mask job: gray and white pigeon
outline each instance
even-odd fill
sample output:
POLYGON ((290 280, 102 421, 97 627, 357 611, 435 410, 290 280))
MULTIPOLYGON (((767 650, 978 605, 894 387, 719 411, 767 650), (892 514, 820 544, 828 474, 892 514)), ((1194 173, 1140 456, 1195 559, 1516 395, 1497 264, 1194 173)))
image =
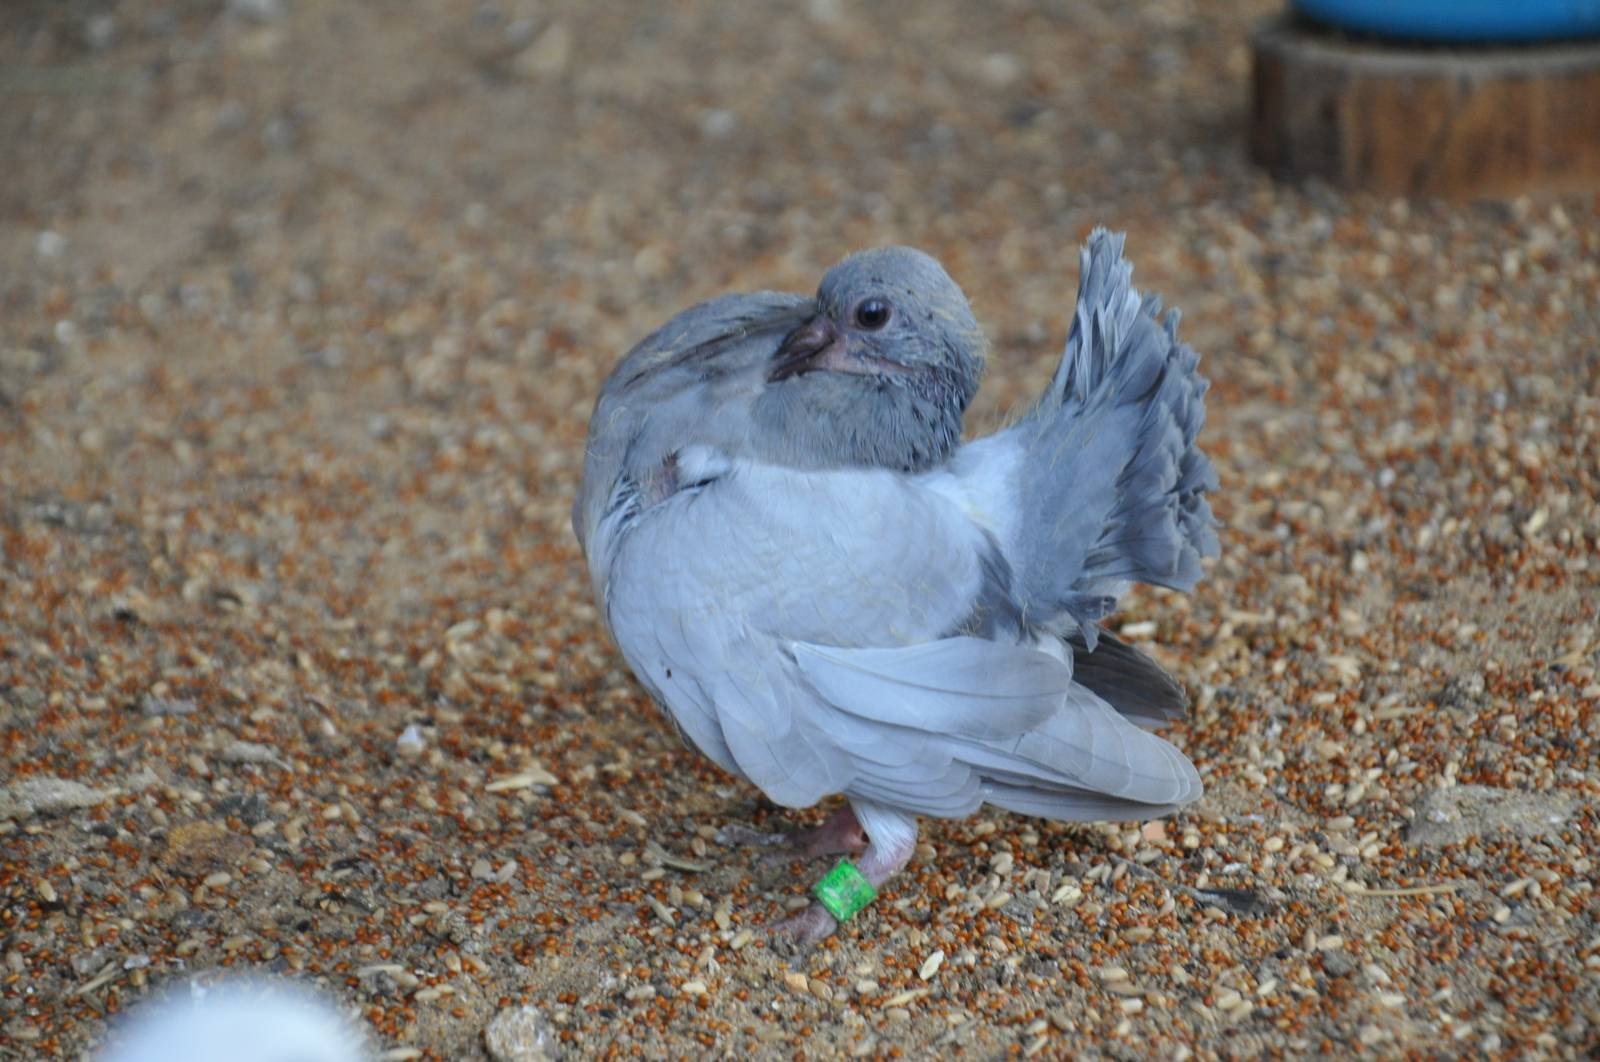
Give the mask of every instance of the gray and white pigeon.
MULTIPOLYGON (((1151 660, 1098 626, 1133 582, 1190 590, 1218 544, 1207 496, 1217 478, 1196 440, 1205 416, 1197 353, 1176 339, 1177 316, 1133 289, 1121 237, 1097 229, 1082 252, 1078 302, 1060 366, 1039 403, 1005 429, 963 444, 962 415, 978 388, 986 342, 963 293, 932 256, 894 246, 850 255, 826 273, 815 297, 767 292, 719 297, 682 312, 631 350, 604 385, 593 414, 574 524, 606 622, 632 671, 700 751, 783 807, 804 808, 841 793, 849 806, 796 841, 806 854, 852 853, 859 874, 878 887, 905 865, 915 846, 918 816, 967 817, 984 804, 1056 820, 1142 820, 1167 814, 1202 795, 1192 762, 1150 729, 1184 714, 1183 688, 1151 660)), ((783 927, 806 942, 833 933, 837 920, 816 903, 783 927)))

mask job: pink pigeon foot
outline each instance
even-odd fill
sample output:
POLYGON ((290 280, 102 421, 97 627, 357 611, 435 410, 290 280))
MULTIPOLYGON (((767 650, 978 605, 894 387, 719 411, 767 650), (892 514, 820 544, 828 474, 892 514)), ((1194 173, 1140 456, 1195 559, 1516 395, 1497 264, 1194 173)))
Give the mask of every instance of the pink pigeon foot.
MULTIPOLYGON (((854 802, 852 818, 867 835, 868 843, 855 862, 856 867, 876 890, 904 867, 916 849, 916 818, 875 805, 854 802)), ((780 950, 797 955, 808 953, 816 944, 836 931, 840 922, 818 902, 814 901, 798 913, 773 925, 771 930, 773 942, 780 950)), ((825 829, 841 816, 837 816, 820 829, 825 829)))
POLYGON ((772 854, 773 861, 788 861, 792 859, 814 859, 832 855, 859 855, 868 847, 868 839, 852 808, 847 804, 819 826, 781 833, 765 834, 740 824, 729 824, 718 831, 716 838, 719 843, 730 845, 738 844, 783 849, 772 854))

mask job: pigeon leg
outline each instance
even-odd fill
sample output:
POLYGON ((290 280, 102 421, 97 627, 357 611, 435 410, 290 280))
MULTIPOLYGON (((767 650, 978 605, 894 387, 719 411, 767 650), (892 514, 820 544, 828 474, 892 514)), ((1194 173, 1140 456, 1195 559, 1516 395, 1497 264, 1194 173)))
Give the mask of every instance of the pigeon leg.
POLYGON ((847 805, 819 826, 782 833, 766 834, 738 824, 729 824, 718 831, 716 839, 721 843, 783 848, 788 850, 778 855, 810 859, 839 854, 859 855, 868 847, 867 837, 852 807, 847 805))
MULTIPOLYGON (((914 816, 876 804, 851 800, 854 816, 870 841, 855 863, 856 867, 875 889, 879 888, 904 867, 916 849, 917 825, 914 816)), ((814 901, 799 913, 774 925, 772 931, 776 938, 788 940, 796 951, 802 953, 835 931, 840 924, 826 908, 814 901)))

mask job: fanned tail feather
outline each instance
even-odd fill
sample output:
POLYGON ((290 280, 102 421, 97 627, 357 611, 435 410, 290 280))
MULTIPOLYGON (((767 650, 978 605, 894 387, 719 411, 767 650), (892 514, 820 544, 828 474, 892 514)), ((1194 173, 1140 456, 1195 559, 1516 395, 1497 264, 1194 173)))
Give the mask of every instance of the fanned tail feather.
POLYGON ((1158 324, 1159 298, 1142 296, 1132 286, 1132 267, 1122 258, 1123 236, 1096 229, 1083 251, 1078 306, 1060 366, 1040 403, 1010 431, 1027 454, 1022 461, 1023 532, 1016 566, 1026 574, 1022 590, 1029 615, 1045 618, 1063 613, 1075 620, 1090 650, 1096 642, 1095 623, 1110 611, 1122 590, 1135 581, 1187 591, 1202 576, 1201 558, 1217 553, 1215 522, 1205 493, 1217 486, 1215 471, 1195 442, 1204 421, 1207 383, 1198 373, 1198 354, 1177 339, 1177 311, 1158 324))

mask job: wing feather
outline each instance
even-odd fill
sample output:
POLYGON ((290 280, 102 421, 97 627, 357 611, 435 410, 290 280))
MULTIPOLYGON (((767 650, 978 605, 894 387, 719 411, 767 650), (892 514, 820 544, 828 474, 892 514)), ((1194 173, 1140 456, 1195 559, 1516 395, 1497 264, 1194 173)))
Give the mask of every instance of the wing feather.
POLYGON ((937 733, 982 739, 1002 739, 1040 725, 1057 708, 1063 691, 1071 684, 1071 671, 1063 662, 1032 649, 963 636, 900 648, 890 649, 855 649, 794 643, 790 647, 803 678, 823 699, 861 718, 937 733))

